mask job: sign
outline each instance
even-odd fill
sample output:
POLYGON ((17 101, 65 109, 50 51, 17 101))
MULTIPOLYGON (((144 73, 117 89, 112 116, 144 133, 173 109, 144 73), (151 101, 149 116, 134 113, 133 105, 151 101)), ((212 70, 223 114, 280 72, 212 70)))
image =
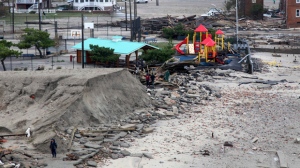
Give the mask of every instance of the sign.
POLYGON ((72 38, 77 39, 81 38, 81 30, 71 30, 71 36, 72 38))

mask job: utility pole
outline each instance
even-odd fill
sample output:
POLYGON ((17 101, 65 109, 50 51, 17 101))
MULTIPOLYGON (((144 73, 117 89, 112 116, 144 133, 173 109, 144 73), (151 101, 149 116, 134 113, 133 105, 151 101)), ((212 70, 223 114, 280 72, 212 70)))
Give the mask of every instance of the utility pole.
POLYGON ((131 31, 130 35, 131 33, 130 41, 133 41, 133 36, 132 27, 133 29, 132 20, 132 15, 131 4, 131 0, 129 0, 129 4, 130 16, 130 30, 131 28, 130 33, 131 31))
POLYGON ((82 18, 81 17, 82 21, 82 26, 81 24, 82 32, 82 51, 81 55, 82 69, 84 69, 84 53, 85 55, 84 46, 84 17, 82 12, 81 16, 82 18))
POLYGON ((132 29, 133 35, 133 40, 136 40, 136 35, 137 31, 136 33, 137 27, 136 23, 137 21, 137 5, 136 0, 134 0, 134 12, 133 27, 133 31, 132 29))
POLYGON ((134 0, 134 21, 137 17, 137 5, 136 0, 134 0))
POLYGON ((127 26, 128 22, 127 15, 127 0, 125 2, 125 18, 126 28, 126 32, 127 30, 127 26))
POLYGON ((13 4, 12 17, 12 28, 13 38, 14 36, 14 31, 15 33, 14 26, 14 9, 15 5, 14 0, 13 0, 13 4))
POLYGON ((159 0, 156 0, 156 6, 159 6, 159 0))
POLYGON ((39 0, 38 3, 38 8, 39 22, 39 29, 41 32, 41 14, 40 11, 41 13, 40 9, 41 7, 40 6, 40 1, 42 0, 39 0))
POLYGON ((237 45, 237 49, 238 47, 238 23, 239 25, 238 20, 238 0, 236 0, 236 35, 237 45))

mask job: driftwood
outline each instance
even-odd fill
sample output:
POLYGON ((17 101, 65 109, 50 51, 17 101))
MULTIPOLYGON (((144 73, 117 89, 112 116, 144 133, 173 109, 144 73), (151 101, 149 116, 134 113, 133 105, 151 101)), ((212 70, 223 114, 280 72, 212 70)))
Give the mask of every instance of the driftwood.
POLYGON ((67 149, 70 150, 71 148, 73 139, 76 131, 77 131, 77 127, 75 127, 72 132, 71 134, 71 138, 69 142, 68 147, 67 149))

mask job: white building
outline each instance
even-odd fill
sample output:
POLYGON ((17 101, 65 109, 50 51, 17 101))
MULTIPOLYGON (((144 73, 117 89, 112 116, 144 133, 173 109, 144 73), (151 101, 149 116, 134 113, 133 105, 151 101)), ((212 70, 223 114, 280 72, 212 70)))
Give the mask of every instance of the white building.
POLYGON ((74 0, 73 2, 73 6, 74 10, 102 10, 100 11, 108 10, 115 6, 116 4, 115 0, 74 0))

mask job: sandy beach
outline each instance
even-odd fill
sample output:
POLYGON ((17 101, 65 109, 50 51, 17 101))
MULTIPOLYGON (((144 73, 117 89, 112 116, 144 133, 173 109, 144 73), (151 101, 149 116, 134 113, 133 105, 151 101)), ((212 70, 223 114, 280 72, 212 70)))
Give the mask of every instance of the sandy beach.
MULTIPOLYGON (((98 168, 151 168, 155 167, 176 168, 237 168, 243 167, 247 168, 262 167, 279 168, 281 164, 276 152, 281 151, 285 154, 285 158, 290 168, 297 168, 300 164, 298 145, 293 142, 299 135, 300 129, 298 123, 300 104, 300 97, 299 82, 300 82, 299 65, 292 57, 274 57, 269 53, 255 53, 253 57, 262 59, 266 65, 261 73, 256 72, 252 76, 241 72, 231 71, 227 77, 221 76, 212 76, 212 81, 205 81, 201 82, 189 81, 197 86, 203 84, 214 87, 221 92, 222 97, 218 99, 213 99, 209 101, 205 101, 201 104, 191 104, 187 106, 187 110, 176 118, 157 122, 153 127, 155 127, 155 131, 144 138, 131 140, 124 138, 124 141, 130 142, 131 147, 125 149, 134 154, 146 152, 152 155, 154 159, 133 157, 127 157, 115 160, 108 160, 104 163, 99 163, 98 168), (257 80, 274 81, 283 81, 276 84, 268 84, 256 83, 257 80), (224 147, 225 141, 229 141, 233 143, 233 147, 224 147), (208 150, 210 155, 206 156, 202 154, 202 150, 208 150), (280 63, 275 66, 274 62, 280 63)), ((179 88, 170 92, 176 93, 184 88, 179 88)), ((162 108, 157 110, 165 111, 162 108)))

